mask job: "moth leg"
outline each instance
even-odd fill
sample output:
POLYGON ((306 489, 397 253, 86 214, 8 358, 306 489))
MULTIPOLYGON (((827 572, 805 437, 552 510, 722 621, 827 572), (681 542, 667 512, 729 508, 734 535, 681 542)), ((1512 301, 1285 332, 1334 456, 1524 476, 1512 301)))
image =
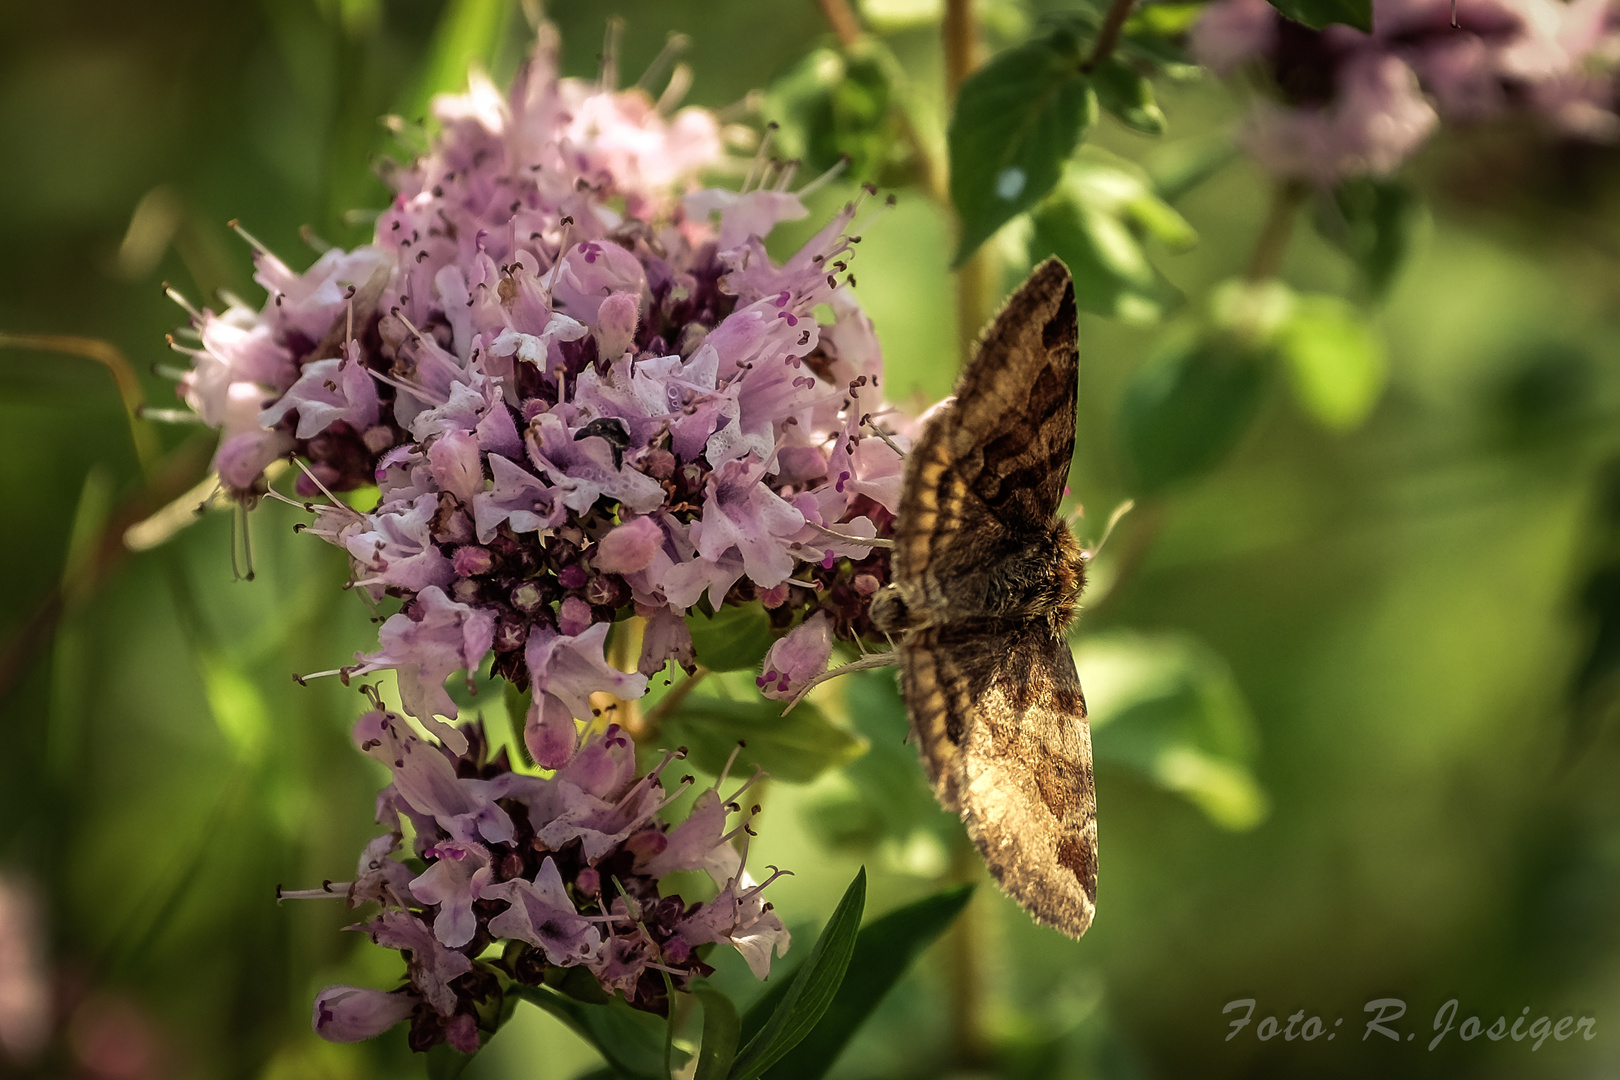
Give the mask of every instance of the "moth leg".
POLYGON ((814 687, 833 678, 861 670, 866 670, 899 665, 899 652, 892 651, 868 654, 850 662, 822 673, 809 680, 791 700, 781 715, 785 716, 803 700, 814 687))
POLYGON ((862 537, 833 530, 814 522, 807 521, 804 523, 817 532, 837 541, 887 550, 895 548, 894 541, 876 537, 862 537))
POLYGON ((868 415, 862 418, 864 426, 868 427, 877 437, 894 451, 902 459, 906 458, 906 452, 897 445, 888 434, 878 427, 868 415))
POLYGON ((1096 557, 1102 550, 1118 522, 1134 508, 1134 499, 1126 499, 1115 508, 1107 521, 1102 537, 1093 545, 1087 545, 1081 552, 1081 558, 1088 561, 1096 557))

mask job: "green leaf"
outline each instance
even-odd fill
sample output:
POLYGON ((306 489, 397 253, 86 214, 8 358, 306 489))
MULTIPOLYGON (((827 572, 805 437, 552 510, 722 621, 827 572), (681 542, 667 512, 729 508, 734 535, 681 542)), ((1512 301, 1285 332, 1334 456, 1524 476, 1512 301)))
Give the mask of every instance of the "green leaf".
POLYGON ((1272 6, 1286 17, 1310 27, 1319 30, 1334 22, 1347 25, 1371 34, 1373 27, 1372 0, 1270 0, 1272 6))
POLYGON ((1174 634, 1150 635, 1114 632, 1089 636, 1075 648, 1076 664, 1086 687, 1096 760, 1132 768, 1163 789, 1185 797, 1222 828, 1241 830, 1256 826, 1268 814, 1268 799, 1251 772, 1257 749, 1256 727, 1244 696, 1224 660, 1196 639, 1174 634))
POLYGON ((665 744, 684 744, 694 765, 717 775, 739 742, 746 743, 737 760, 745 768, 757 764, 775 778, 792 783, 806 783, 832 767, 857 758, 866 750, 866 741, 832 724, 816 706, 804 702, 782 717, 783 703, 755 697, 748 700, 731 700, 694 693, 664 724, 665 744))
POLYGON ((461 1053, 445 1043, 440 1043, 429 1050, 426 1055, 426 1069, 429 1080, 456 1080, 472 1062, 475 1056, 461 1053))
POLYGON ((710 618, 694 611, 685 617, 693 640, 697 662, 713 671, 733 671, 758 667, 773 641, 769 619, 761 604, 725 605, 710 618))
MULTIPOLYGON (((664 1065, 666 1025, 663 1019, 650 1013, 634 1009, 618 997, 604 1005, 585 1004, 547 986, 514 987, 511 992, 554 1015, 593 1046, 618 1073, 633 1080, 666 1080, 664 1065)), ((677 1063, 684 1062, 685 1054, 677 1048, 677 1063)))
POLYGON ((511 743, 524 766, 533 767, 535 763, 527 746, 524 736, 528 714, 532 700, 532 690, 520 691, 513 683, 506 683, 503 692, 503 699, 510 729, 511 743))
POLYGON ((1376 403, 1386 381, 1387 365, 1382 339, 1354 306, 1334 296, 1318 295, 1299 298, 1277 338, 1277 347, 1297 401, 1323 426, 1336 431, 1349 430, 1362 422, 1376 403))
POLYGON ((926 854, 936 848, 943 862, 946 845, 960 833, 956 817, 940 808, 913 746, 908 743, 909 722, 893 671, 863 671, 846 676, 846 708, 854 729, 870 743, 867 752, 819 785, 813 800, 805 807, 807 823, 829 846, 866 853, 888 837, 897 841, 896 849, 926 854), (931 833, 941 841, 931 844, 923 832, 931 833))
POLYGON ((449 0, 434 33, 431 54, 416 85, 400 109, 406 121, 414 121, 424 117, 435 94, 461 91, 466 87, 469 67, 488 67, 495 54, 510 8, 508 0, 449 0))
POLYGON ((1080 73, 1081 51, 1077 36, 1062 28, 1045 37, 1002 52, 962 84, 948 130, 951 197, 962 227, 954 265, 960 265, 1002 225, 1046 196, 1060 178, 1062 166, 1095 119, 1097 106, 1089 81, 1080 73))
POLYGON ((739 1042, 740 1022, 735 1006, 727 996, 705 983, 695 982, 691 991, 703 1006, 703 1025, 702 1040, 694 1080, 725 1080, 734 1059, 739 1042))
POLYGON ((1088 149, 1066 167, 1062 183, 1033 213, 1028 255, 1032 263, 1054 254, 1063 259, 1074 277, 1077 305, 1082 309, 1136 324, 1154 323, 1183 298, 1149 261, 1141 242, 1148 235, 1173 248, 1185 248, 1196 241, 1196 234, 1182 216, 1156 195, 1145 175, 1130 164, 1088 149))
POLYGON ((866 890, 866 875, 864 866, 856 875, 805 960, 782 995, 766 1015, 761 1015, 766 1002, 757 1003, 749 1012, 743 1028, 755 1030, 734 1063, 729 1080, 755 1080, 801 1042, 815 1028, 841 986, 852 957, 864 907, 866 890))
POLYGON ((861 929, 841 988, 825 1014, 792 1054, 765 1073, 765 1080, 817 1080, 828 1073, 853 1035, 869 1017, 919 954, 945 931, 965 907, 973 893, 973 885, 958 885, 890 912, 861 929))
POLYGON ((1175 141, 1157 148, 1148 155, 1144 163, 1154 189, 1160 198, 1167 203, 1173 203, 1214 175, 1238 156, 1237 147, 1229 136, 1223 133, 1215 136, 1203 136, 1175 141))
POLYGON ((1377 302, 1387 296, 1411 254, 1417 227, 1423 216, 1422 201, 1413 189, 1401 183, 1362 177, 1345 181, 1330 196, 1319 200, 1315 221, 1318 233, 1342 250, 1353 261, 1369 298, 1377 302))
POLYGON ((1267 370, 1265 350, 1245 346, 1224 334, 1208 331, 1175 341, 1148 361, 1128 385, 1121 405, 1120 428, 1125 450, 1140 488, 1146 494, 1155 494, 1179 482, 1207 473, 1222 461, 1248 429, 1265 395, 1267 370))
POLYGON ((1129 128, 1151 135, 1162 135, 1166 129, 1166 118, 1156 102, 1152 86, 1149 80, 1115 57, 1109 57, 1092 70, 1091 79, 1099 106, 1114 116, 1129 128))

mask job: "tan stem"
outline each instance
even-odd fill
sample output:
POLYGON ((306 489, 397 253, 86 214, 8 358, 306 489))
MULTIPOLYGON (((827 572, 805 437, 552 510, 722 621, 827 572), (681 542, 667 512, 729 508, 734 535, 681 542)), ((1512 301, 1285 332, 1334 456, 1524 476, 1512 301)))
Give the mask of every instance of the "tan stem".
POLYGON ((862 31, 856 15, 845 0, 817 0, 818 5, 841 47, 848 48, 860 38, 862 31))
POLYGON ((1276 185, 1268 212, 1245 272, 1245 279, 1252 283, 1267 281, 1276 276, 1291 238, 1297 213, 1308 195, 1309 188, 1301 181, 1281 181, 1276 185))
POLYGON ((0 332, 0 348, 30 349, 80 357, 101 364, 111 373, 125 410, 134 448, 143 473, 150 477, 157 464, 160 453, 157 442, 148 422, 141 414, 145 404, 144 395, 133 369, 121 350, 106 341, 74 335, 40 334, 16 334, 0 332))
POLYGON ((1134 4, 1134 0, 1113 0, 1107 13, 1091 53, 1081 67, 1082 72, 1089 73, 1112 53, 1118 42, 1127 19, 1134 4))
MULTIPOLYGON (((958 1071, 976 1072, 991 1063, 984 1030, 982 953, 983 949, 982 904, 970 901, 946 933, 946 945, 948 1012, 952 1053, 958 1071)), ((953 842, 950 877, 958 883, 976 883, 979 879, 979 855, 965 833, 959 833, 953 842)))
POLYGON ((639 732, 634 735, 638 743, 645 743, 656 739, 662 724, 676 711, 684 700, 709 673, 709 669, 698 665, 691 675, 671 688, 655 706, 642 715, 639 732))

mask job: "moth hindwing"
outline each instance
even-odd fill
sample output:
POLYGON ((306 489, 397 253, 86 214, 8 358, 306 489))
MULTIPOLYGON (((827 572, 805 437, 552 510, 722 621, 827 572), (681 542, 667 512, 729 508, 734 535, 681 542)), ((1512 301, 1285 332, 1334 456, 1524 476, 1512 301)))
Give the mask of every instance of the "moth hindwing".
POLYGON ((1038 267, 995 317, 959 382, 955 398, 932 415, 907 459, 896 531, 892 583, 874 598, 871 617, 881 630, 902 636, 899 646, 904 696, 926 769, 942 804, 959 814, 1000 886, 1039 921, 1077 937, 1087 929, 1094 913, 1097 863, 1094 783, 1085 703, 1065 635, 1084 583, 1084 560, 1064 521, 1055 519, 1073 453, 1078 369, 1077 323, 1072 280, 1062 263, 1052 258, 1038 267))

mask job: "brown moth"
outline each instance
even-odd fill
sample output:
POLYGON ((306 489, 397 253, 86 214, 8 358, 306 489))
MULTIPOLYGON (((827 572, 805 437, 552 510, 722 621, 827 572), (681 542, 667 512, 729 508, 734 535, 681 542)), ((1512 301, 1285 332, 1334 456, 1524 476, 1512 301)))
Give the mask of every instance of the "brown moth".
POLYGON ((1037 920, 1078 938, 1094 915, 1097 865, 1093 768, 1085 702, 1065 633, 1076 612, 1087 558, 1057 513, 1075 444, 1078 360, 1076 308, 1071 274, 1054 258, 1039 266, 996 316, 957 385, 956 397, 931 416, 906 462, 890 584, 874 597, 870 615, 880 630, 898 636, 903 692, 924 764, 941 804, 961 817, 999 885, 1037 920))

